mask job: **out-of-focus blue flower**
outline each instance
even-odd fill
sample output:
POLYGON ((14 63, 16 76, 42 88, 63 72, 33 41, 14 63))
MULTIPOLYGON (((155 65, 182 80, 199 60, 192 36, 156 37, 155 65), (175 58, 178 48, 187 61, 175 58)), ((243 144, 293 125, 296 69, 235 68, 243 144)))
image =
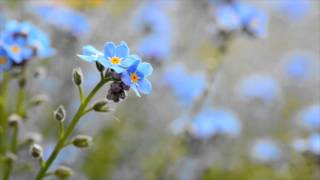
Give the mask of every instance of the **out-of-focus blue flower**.
POLYGON ((278 7, 279 11, 286 14, 291 20, 296 21, 297 21, 301 19, 309 13, 311 9, 311 2, 308 0, 282 0, 277 3, 275 3, 278 7))
POLYGON ((139 28, 143 28, 143 30, 147 29, 149 30, 151 34, 155 34, 163 36, 164 35, 168 35, 168 37, 171 33, 171 29, 170 22, 168 17, 158 4, 155 2, 148 2, 143 5, 143 6, 134 20, 134 25, 139 28))
POLYGON ((218 7, 217 8, 215 12, 215 17, 217 25, 220 29, 227 31, 231 31, 241 29, 242 25, 242 23, 241 18, 232 5, 228 4, 229 5, 222 5, 218 7))
POLYGON ((310 152, 316 155, 320 155, 320 135, 319 133, 315 133, 311 135, 310 135, 308 139, 308 147, 310 148, 308 148, 310 152))
POLYGON ((227 135, 232 137, 236 137, 240 134, 241 130, 241 125, 238 118, 230 111, 225 110, 221 109, 210 109, 208 108, 203 110, 197 115, 192 123, 192 131, 196 137, 203 139, 208 139, 214 136, 215 135, 227 135))
POLYGON ((166 71, 163 78, 164 79, 164 83, 169 86, 172 90, 174 94, 182 104, 183 105, 188 105, 190 104, 200 96, 204 89, 206 85, 206 83, 204 75, 200 74, 192 74, 186 71, 184 68, 180 67, 176 67, 166 71))
POLYGON ((90 62, 98 62, 100 63, 107 68, 111 68, 112 69, 118 73, 124 72, 127 68, 135 62, 134 58, 131 57, 129 53, 129 49, 126 43, 122 41, 119 46, 117 46, 112 42, 107 42, 105 45, 104 49, 104 53, 101 52, 90 45, 85 46, 83 49, 83 55, 79 55, 77 56, 84 60, 90 62))
POLYGON ((254 160, 260 163, 269 163, 274 162, 280 159, 282 153, 280 148, 279 148, 275 142, 269 139, 259 139, 253 144, 249 153, 250 153, 250 155, 253 159, 254 160))
POLYGON ((30 10, 36 14, 38 16, 45 22, 56 27, 56 28, 64 30, 70 32, 76 37, 80 37, 88 33, 90 29, 90 26, 88 21, 87 18, 78 12, 75 11, 67 8, 55 5, 41 4, 43 5, 35 5, 31 6, 30 10))
POLYGON ((270 102, 275 100, 280 90, 279 87, 278 82, 270 76, 255 74, 250 76, 249 76, 242 80, 239 85, 237 90, 241 98, 248 99, 257 99, 262 101, 263 102, 270 102))
POLYGON ((5 52, 8 59, 12 60, 13 64, 18 65, 22 63, 35 57, 41 58, 45 58, 50 56, 54 54, 54 49, 51 47, 49 38, 42 31, 35 27, 30 23, 26 22, 19 23, 15 21, 11 21, 6 24, 4 31, 0 34, 0 46, 5 52))
POLYGON ((0 47, 0 73, 7 70, 11 68, 12 64, 12 62, 8 57, 7 59, 7 55, 5 51, 0 47))
POLYGON ((310 106, 303 110, 302 111, 300 116, 301 120, 301 124, 308 130, 312 131, 313 130, 320 130, 320 106, 319 104, 315 104, 315 105, 310 106))
POLYGON ((302 139, 298 138, 300 139, 294 139, 291 145, 294 150, 300 153, 301 153, 305 152, 308 148, 307 143, 305 139, 302 139))
POLYGON ((170 53, 171 47, 171 41, 169 40, 164 39, 160 36, 155 35, 151 35, 146 37, 140 42, 138 49, 139 55, 140 53, 143 57, 157 61, 161 61, 166 60, 170 53))
POLYGON ((124 73, 123 71, 121 78, 123 82, 133 90, 136 94, 136 95, 140 97, 140 92, 143 94, 147 94, 151 93, 152 89, 152 85, 148 79, 146 79, 148 76, 152 74, 153 70, 151 64, 143 62, 140 61, 142 60, 138 57, 136 55, 133 59, 135 60, 135 63, 130 66, 124 73))
POLYGON ((288 58, 288 62, 285 64, 284 69, 285 72, 289 77, 296 78, 304 79, 308 77, 311 73, 312 68, 314 59, 306 54, 300 53, 296 53, 289 56, 291 57, 288 58))
POLYGON ((243 24, 244 29, 250 34, 256 37, 262 37, 266 36, 267 32, 268 24, 268 18, 266 14, 262 11, 250 6, 246 4, 239 3, 235 3, 235 6, 234 6, 240 17, 243 24))

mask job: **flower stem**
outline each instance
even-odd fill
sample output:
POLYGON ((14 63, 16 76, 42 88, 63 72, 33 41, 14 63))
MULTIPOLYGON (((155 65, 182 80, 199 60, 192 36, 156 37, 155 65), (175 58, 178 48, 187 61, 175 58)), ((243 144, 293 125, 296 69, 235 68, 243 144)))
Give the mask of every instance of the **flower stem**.
POLYGON ((76 113, 71 121, 70 125, 69 125, 64 134, 58 141, 53 151, 46 162, 45 161, 45 165, 42 167, 41 168, 36 177, 35 180, 42 180, 46 175, 47 171, 60 152, 63 148, 66 142, 66 141, 73 131, 80 119, 83 115, 83 113, 90 102, 94 96, 99 90, 105 84, 109 81, 108 79, 104 79, 99 82, 81 104, 78 109, 77 113, 76 113))
POLYGON ((3 75, 3 81, 1 85, 0 86, 0 155, 2 155, 6 150, 6 138, 5 138, 7 122, 6 120, 8 115, 7 114, 7 110, 6 108, 7 102, 8 88, 10 80, 10 75, 8 72, 4 72, 3 75))

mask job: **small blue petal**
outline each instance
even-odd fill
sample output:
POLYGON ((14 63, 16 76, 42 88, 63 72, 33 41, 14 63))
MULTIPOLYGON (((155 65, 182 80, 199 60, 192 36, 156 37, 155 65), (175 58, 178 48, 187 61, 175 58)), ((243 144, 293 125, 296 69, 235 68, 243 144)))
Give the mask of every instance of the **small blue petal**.
POLYGON ((138 97, 142 97, 141 96, 135 84, 131 84, 130 87, 135 93, 138 97))
POLYGON ((148 63, 140 63, 137 68, 137 71, 141 72, 144 76, 145 77, 146 77, 152 74, 153 70, 152 66, 148 63))
POLYGON ((129 54, 129 49, 126 43, 125 42, 121 42, 120 44, 116 49, 116 56, 121 57, 123 58, 128 56, 129 54))
POLYGON ((141 80, 138 82, 138 88, 141 93, 146 94, 150 94, 150 93, 152 90, 152 85, 149 80, 145 79, 141 80))
POLYGON ((126 85, 130 86, 131 82, 130 76, 128 72, 126 72, 126 71, 122 73, 121 79, 126 85))
POLYGON ((104 54, 106 58, 107 58, 115 56, 116 46, 113 42, 107 42, 105 45, 104 50, 104 54))

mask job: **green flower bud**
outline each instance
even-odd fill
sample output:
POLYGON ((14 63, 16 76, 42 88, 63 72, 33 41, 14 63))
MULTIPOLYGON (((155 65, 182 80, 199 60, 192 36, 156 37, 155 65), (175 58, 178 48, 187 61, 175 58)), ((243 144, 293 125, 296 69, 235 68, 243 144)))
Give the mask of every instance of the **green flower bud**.
POLYGON ((13 115, 10 115, 8 119, 8 123, 10 127, 17 127, 19 122, 23 120, 22 119, 19 115, 15 114, 11 114, 13 115))
POLYGON ((80 86, 82 84, 83 80, 83 74, 81 69, 79 68, 75 68, 73 71, 73 81, 75 85, 80 86))
POLYGON ((66 114, 66 113, 65 109, 62 105, 58 107, 53 113, 54 119, 60 122, 63 122, 65 120, 66 114))
POLYGON ((90 136, 84 135, 78 135, 74 137, 71 142, 72 142, 72 144, 76 147, 81 148, 85 148, 90 146, 92 142, 92 138, 90 136))
POLYGON ((49 99, 49 97, 45 94, 41 94, 36 96, 35 96, 31 99, 29 103, 31 107, 32 106, 37 106, 43 103, 44 102, 48 101, 49 99))
POLYGON ((107 105, 108 102, 106 100, 103 100, 96 102, 93 107, 93 110, 97 112, 109 112, 109 107, 107 105))
POLYGON ((11 164, 15 161, 16 161, 17 158, 16 155, 10 152, 7 152, 4 157, 3 160, 4 163, 7 164, 11 164))
POLYGON ((42 158, 43 156, 43 149, 40 145, 36 144, 33 144, 30 149, 30 155, 31 153, 32 157, 37 158, 42 158))
POLYGON ((73 175, 74 174, 72 170, 73 169, 68 168, 70 167, 62 166, 60 166, 54 171, 54 175, 57 177, 61 179, 65 179, 73 175))
POLYGON ((97 67, 98 71, 102 72, 106 69, 105 68, 101 63, 97 62, 96 63, 96 69, 97 67))

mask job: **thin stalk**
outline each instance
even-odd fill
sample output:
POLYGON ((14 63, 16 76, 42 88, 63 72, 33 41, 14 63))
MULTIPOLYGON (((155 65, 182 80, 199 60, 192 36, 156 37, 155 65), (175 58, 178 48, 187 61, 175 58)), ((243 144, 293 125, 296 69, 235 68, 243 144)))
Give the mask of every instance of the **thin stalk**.
POLYGON ((99 90, 102 86, 108 82, 108 79, 104 79, 99 82, 85 99, 83 103, 80 105, 77 112, 72 119, 70 124, 66 130, 64 135, 59 139, 53 151, 46 162, 45 163, 45 164, 39 171, 35 179, 36 180, 42 180, 46 175, 47 171, 65 145, 66 141, 73 131, 80 119, 83 115, 87 106, 91 101, 94 96, 99 90))
POLYGON ((6 138, 5 138, 7 122, 7 115, 8 117, 7 111, 6 104, 7 106, 7 101, 8 91, 10 80, 10 75, 8 72, 4 72, 3 75, 3 79, 2 83, 0 87, 0 96, 1 100, 0 105, 0 154, 3 154, 6 150, 6 138))

